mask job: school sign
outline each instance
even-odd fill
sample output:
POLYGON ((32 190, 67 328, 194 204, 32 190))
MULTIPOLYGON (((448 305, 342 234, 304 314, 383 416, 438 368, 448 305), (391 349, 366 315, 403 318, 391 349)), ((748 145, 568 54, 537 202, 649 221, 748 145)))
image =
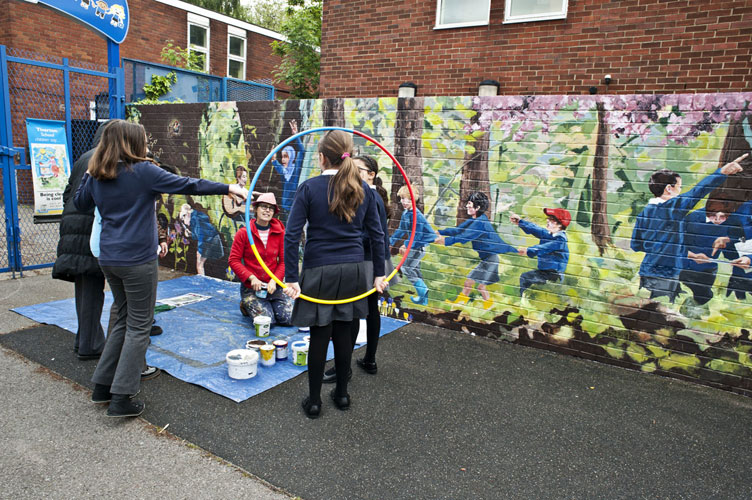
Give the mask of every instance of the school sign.
POLYGON ((118 44, 122 43, 125 39, 128 31, 130 16, 127 1, 123 0, 73 0, 32 0, 32 2, 42 4, 66 14, 97 31, 110 40, 118 44))

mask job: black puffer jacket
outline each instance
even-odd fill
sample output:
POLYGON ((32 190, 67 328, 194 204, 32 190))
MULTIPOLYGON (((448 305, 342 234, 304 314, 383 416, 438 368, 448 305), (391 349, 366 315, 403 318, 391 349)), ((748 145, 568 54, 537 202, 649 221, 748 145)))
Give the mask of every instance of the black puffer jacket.
MULTIPOLYGON (((93 156, 94 148, 85 153, 74 163, 69 180, 63 195, 64 206, 60 224, 60 238, 57 249, 57 258, 53 267, 52 278, 70 281, 74 281, 77 275, 84 275, 103 276, 97 259, 91 253, 89 243, 94 216, 94 211, 81 212, 76 209, 73 203, 73 198, 88 167, 89 159, 93 156)), ((97 145, 102 134, 103 126, 99 126, 92 142, 92 148, 97 145)))

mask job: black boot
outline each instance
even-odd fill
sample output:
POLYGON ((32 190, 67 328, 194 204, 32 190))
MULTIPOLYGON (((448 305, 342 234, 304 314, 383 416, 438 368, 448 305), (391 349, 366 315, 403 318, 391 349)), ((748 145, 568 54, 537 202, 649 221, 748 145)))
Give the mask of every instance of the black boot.
POLYGON ((135 417, 140 415, 145 410, 145 404, 140 401, 135 401, 130 399, 130 395, 122 394, 112 394, 112 399, 107 411, 107 416, 112 417, 135 417))
POLYGON ((100 384, 96 384, 92 393, 91 400, 94 403, 99 404, 104 403, 108 403, 112 400, 112 395, 110 391, 110 386, 100 384))

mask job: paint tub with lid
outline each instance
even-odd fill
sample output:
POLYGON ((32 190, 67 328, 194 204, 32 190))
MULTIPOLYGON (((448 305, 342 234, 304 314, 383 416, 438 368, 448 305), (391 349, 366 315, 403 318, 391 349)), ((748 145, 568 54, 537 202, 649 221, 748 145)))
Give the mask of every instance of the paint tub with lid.
POLYGON ((292 356, 292 360, 294 365, 301 366, 306 366, 307 362, 309 343, 304 341, 296 341, 291 344, 292 356))
POLYGON ((275 354, 275 348, 272 344, 267 344, 260 347, 259 351, 260 353, 260 361, 262 365, 266 367, 270 367, 274 365, 276 361, 275 354))
POLYGON ((236 349, 227 353, 226 360, 228 367, 228 374, 230 378, 237 379, 248 379, 254 377, 257 372, 257 365, 259 358, 258 352, 254 350, 242 349, 236 349))
POLYGON ((279 339, 272 342, 275 348, 276 352, 276 361, 286 361, 288 358, 288 340, 279 339))
POLYGON ((257 337, 268 337, 270 333, 271 319, 269 316, 265 316, 255 316, 254 321, 255 333, 257 337))

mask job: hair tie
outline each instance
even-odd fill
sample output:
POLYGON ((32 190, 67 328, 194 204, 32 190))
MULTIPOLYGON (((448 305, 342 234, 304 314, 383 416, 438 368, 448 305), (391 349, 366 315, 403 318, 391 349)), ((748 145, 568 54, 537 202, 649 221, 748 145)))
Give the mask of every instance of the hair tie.
POLYGON ((341 159, 344 159, 350 157, 350 153, 346 152, 342 154, 341 159))

